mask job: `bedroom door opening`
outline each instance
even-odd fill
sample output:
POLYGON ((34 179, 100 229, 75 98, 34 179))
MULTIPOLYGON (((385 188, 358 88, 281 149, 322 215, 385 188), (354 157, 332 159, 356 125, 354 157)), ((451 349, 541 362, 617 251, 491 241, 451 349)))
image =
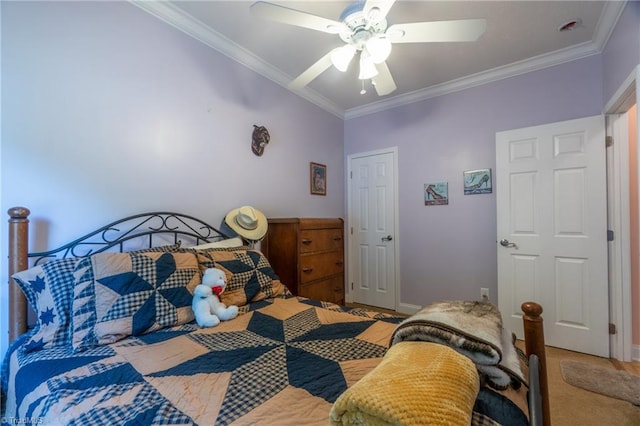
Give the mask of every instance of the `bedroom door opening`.
POLYGON ((520 306, 523 301, 530 300, 540 303, 544 309, 545 338, 548 345, 605 357, 609 357, 609 297, 607 241, 607 189, 604 115, 496 133, 496 166, 498 302, 506 327, 514 331, 520 339, 523 335, 520 306))
POLYGON ((349 264, 347 282, 347 300, 358 303, 397 311, 398 291, 398 273, 397 268, 398 250, 397 213, 398 209, 397 188, 397 148, 350 155, 348 159, 348 216, 347 229, 349 264))

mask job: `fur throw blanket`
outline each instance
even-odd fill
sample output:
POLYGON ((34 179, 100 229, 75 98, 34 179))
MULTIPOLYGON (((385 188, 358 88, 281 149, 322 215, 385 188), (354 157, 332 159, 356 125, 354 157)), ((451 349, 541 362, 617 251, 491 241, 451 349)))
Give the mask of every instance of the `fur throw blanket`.
POLYGON ((526 384, 520 365, 519 357, 513 342, 512 333, 503 328, 501 313, 491 302, 462 301, 437 302, 424 308, 398 325, 391 338, 390 346, 406 341, 426 341, 446 345, 466 356, 474 362, 483 380, 496 389, 505 389, 513 382, 517 387, 521 383, 526 384))

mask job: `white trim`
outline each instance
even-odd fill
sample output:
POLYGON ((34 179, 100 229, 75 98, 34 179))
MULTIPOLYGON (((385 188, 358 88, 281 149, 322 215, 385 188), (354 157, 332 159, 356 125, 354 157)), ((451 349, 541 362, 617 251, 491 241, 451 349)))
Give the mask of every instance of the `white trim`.
POLYGON ((628 0, 620 0, 618 1, 609 1, 605 2, 600 16, 595 28, 594 41, 598 46, 599 50, 602 51, 606 45, 610 37, 613 32, 618 21, 624 10, 628 0))
POLYGON ((405 314, 409 315, 413 315, 419 312, 422 308, 422 306, 404 303, 399 303, 396 311, 405 314))
MULTIPOLYGON (((439 96, 542 69, 601 53, 626 5, 628 0, 605 2, 596 29, 593 40, 572 47, 559 50, 430 87, 346 110, 315 91, 307 87, 295 92, 299 96, 336 116, 345 120, 362 116, 439 96)), ((287 86, 294 78, 264 60, 206 25, 170 2, 166 1, 154 1, 128 0, 134 5, 232 59, 270 80, 289 90, 287 86)))
MULTIPOLYGON (((150 1, 128 0, 134 5, 199 41, 272 81, 286 88, 293 78, 276 67, 270 64, 250 51, 242 47, 223 35, 217 32, 170 2, 160 1, 150 1)), ((302 98, 343 119, 343 109, 316 92, 306 88, 296 92, 302 98)))
POLYGON ((547 68, 601 53, 613 31, 617 22, 624 10, 627 0, 621 1, 609 1, 605 3, 596 27, 593 41, 583 43, 567 48, 551 52, 455 80, 416 91, 346 110, 344 114, 345 120, 362 116, 435 97, 440 96, 527 73, 547 68))
POLYGON ((382 100, 346 110, 344 115, 346 120, 401 106, 452 93, 493 82, 531 72, 601 53, 596 44, 592 42, 586 42, 579 45, 530 58, 461 78, 415 91, 382 100))
POLYGON ((608 113, 617 113, 626 111, 635 103, 640 99, 634 98, 634 94, 638 95, 635 82, 640 82, 640 65, 637 65, 616 91, 605 105, 603 110, 605 114, 608 113))
MULTIPOLYGON (((398 312, 410 314, 417 312, 420 308, 413 305, 403 304, 400 301, 400 268, 399 249, 400 245, 399 220, 399 181, 398 158, 398 147, 394 146, 377 150, 347 155, 347 189, 346 193, 347 203, 347 218, 346 229, 350 231, 351 215, 352 211, 351 202, 351 197, 352 181, 351 176, 353 159, 372 156, 380 155, 389 153, 393 155, 394 179, 394 197, 393 201, 394 221, 393 225, 394 229, 393 233, 395 242, 394 247, 395 277, 395 297, 394 310, 398 312)), ((349 258, 352 253, 352 237, 351 232, 347 232, 347 253, 348 260, 346 292, 345 293, 345 301, 349 302, 353 302, 353 294, 350 288, 350 283, 353 282, 354 270, 354 263, 349 258)))
POLYGON ((610 356, 621 361, 629 361, 631 357, 630 349, 631 337, 630 321, 631 309, 631 274, 630 241, 629 165, 628 156, 629 149, 628 138, 628 122, 626 114, 607 115, 607 134, 615 139, 612 148, 608 150, 607 166, 609 201, 608 199, 609 222, 608 227, 614 231, 615 238, 609 245, 609 297, 610 321, 616 324, 617 333, 610 336, 610 356))
POLYGON ((623 361, 629 361, 632 357, 632 334, 633 326, 632 322, 630 238, 629 181, 628 147, 629 143, 627 110, 640 99, 640 90, 637 86, 640 82, 640 65, 638 65, 624 81, 605 106, 604 112, 609 115, 607 122, 607 134, 614 137, 613 158, 608 166, 610 199, 608 200, 611 223, 609 225, 617 237, 610 245, 609 273, 610 281, 610 319, 616 326, 617 334, 610 337, 611 351, 611 357, 623 361))
POLYGON ((635 361, 640 361, 640 345, 633 345, 632 350, 632 360, 635 361))

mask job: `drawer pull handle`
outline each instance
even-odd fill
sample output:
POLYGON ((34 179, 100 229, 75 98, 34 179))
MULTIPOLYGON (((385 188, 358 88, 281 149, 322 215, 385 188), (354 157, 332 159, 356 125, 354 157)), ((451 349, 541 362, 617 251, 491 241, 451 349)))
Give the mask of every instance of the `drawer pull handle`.
POLYGON ((302 244, 308 245, 312 243, 312 240, 310 239, 304 239, 300 242, 302 242, 302 244))
POLYGON ((343 263, 343 261, 341 260, 337 260, 335 263, 336 265, 341 266, 343 263))
POLYGON ((332 239, 335 241, 341 241, 342 239, 342 237, 338 236, 337 236, 332 239))
POLYGON ((306 273, 311 273, 313 270, 313 268, 303 268, 302 271, 306 273))

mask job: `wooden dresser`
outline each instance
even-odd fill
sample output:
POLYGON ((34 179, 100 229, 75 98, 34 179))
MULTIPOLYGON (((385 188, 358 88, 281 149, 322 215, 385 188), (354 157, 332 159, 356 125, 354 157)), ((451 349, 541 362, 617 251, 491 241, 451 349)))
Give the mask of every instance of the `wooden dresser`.
POLYGON ((345 293, 344 288, 344 224, 341 218, 330 219, 312 218, 269 218, 268 223, 268 232, 261 245, 261 249, 268 259, 282 283, 286 285, 293 294, 317 300, 321 300, 340 304, 344 304, 345 293))

